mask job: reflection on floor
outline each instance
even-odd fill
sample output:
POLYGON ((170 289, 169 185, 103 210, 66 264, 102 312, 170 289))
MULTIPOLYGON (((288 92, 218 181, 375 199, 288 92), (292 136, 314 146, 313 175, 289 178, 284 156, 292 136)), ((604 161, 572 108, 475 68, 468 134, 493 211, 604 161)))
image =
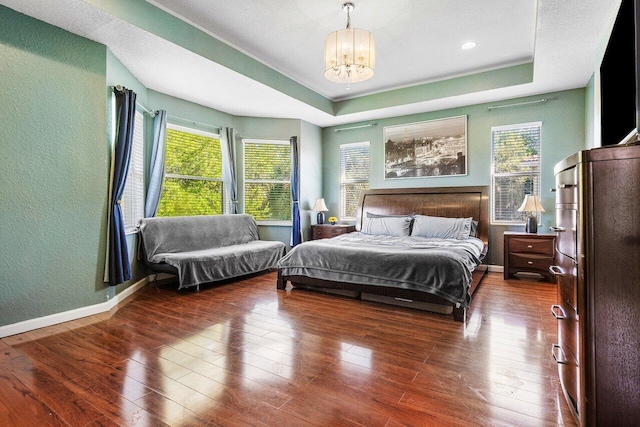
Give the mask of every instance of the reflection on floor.
POLYGON ((90 425, 201 425, 332 426, 353 425, 376 426, 534 426, 575 425, 561 394, 550 349, 555 340, 555 321, 549 310, 556 297, 554 284, 520 280, 502 280, 501 274, 490 273, 475 293, 466 324, 453 321, 452 317, 299 290, 277 291, 274 271, 216 286, 204 286, 202 292, 175 291, 175 285, 149 286, 111 312, 10 337, 0 340, 0 426, 90 425))

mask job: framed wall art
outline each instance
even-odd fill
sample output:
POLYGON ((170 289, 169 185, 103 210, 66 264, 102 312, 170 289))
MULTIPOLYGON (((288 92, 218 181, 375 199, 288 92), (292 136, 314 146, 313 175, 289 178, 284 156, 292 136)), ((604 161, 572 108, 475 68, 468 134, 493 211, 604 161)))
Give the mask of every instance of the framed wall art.
POLYGON ((466 128, 467 116, 461 116, 407 124, 388 126, 384 128, 384 155, 385 179, 394 179, 467 175, 467 132, 466 128))

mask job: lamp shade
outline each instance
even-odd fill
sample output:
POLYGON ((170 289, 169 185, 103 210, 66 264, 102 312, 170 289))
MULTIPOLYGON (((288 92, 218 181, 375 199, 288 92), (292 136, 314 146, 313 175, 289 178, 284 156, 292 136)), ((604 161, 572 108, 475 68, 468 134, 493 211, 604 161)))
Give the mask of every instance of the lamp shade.
POLYGON ((530 195, 525 195, 525 198, 522 204, 518 210, 520 212, 545 212, 545 211, 540 201, 538 196, 528 194, 530 195))
POLYGON ((325 212, 329 210, 328 209, 323 198, 317 198, 315 204, 313 208, 313 211, 321 212, 325 212))
POLYGON ((354 10, 355 6, 351 1, 342 5, 343 10, 347 13, 347 24, 346 29, 333 32, 326 37, 324 62, 325 76, 328 80, 338 83, 346 83, 348 89, 350 84, 367 80, 373 77, 375 65, 375 39, 369 31, 361 29, 351 28, 350 19, 350 13, 354 10))
POLYGON ((364 81, 369 79, 374 76, 375 60, 375 41, 373 35, 368 31, 362 29, 348 28, 347 29, 336 31, 332 33, 326 38, 325 45, 325 77, 329 80, 338 83, 354 83, 364 81))

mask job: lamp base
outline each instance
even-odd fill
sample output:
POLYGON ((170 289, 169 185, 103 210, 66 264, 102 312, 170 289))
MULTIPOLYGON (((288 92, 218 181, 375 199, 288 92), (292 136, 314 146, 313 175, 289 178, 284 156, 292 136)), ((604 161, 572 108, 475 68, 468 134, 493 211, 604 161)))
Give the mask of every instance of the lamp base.
POLYGON ((320 224, 324 224, 325 218, 325 216, 323 212, 318 212, 317 217, 317 224, 322 225, 320 224))
POLYGON ((537 233, 538 226, 537 222, 537 218, 534 216, 529 216, 526 221, 525 227, 525 231, 528 233, 537 233))

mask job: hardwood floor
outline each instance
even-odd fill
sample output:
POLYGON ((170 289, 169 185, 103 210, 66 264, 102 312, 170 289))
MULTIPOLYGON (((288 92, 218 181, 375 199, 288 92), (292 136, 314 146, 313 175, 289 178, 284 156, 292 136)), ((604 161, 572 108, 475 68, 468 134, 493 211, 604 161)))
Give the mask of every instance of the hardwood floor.
POLYGON ((344 426, 575 426, 559 387, 556 367, 549 353, 555 339, 555 322, 549 310, 555 299, 555 285, 541 282, 502 279, 502 274, 490 273, 476 291, 466 324, 453 321, 452 317, 299 290, 277 292, 275 271, 217 286, 205 286, 201 292, 178 291, 170 284, 157 289, 151 284, 111 312, 0 339, 0 426, 159 426, 344 426))

